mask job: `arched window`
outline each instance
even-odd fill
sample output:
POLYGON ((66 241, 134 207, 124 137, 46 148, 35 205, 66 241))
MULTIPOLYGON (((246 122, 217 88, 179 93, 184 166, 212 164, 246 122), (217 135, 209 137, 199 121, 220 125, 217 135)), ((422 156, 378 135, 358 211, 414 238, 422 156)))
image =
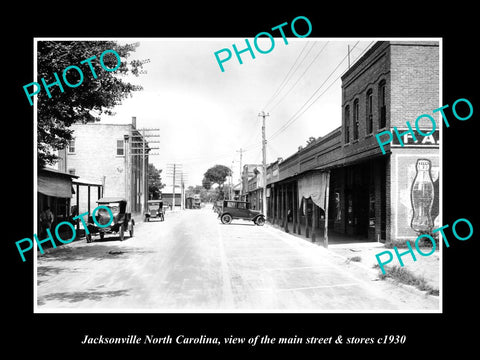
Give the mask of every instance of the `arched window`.
POLYGON ((359 123, 359 103, 358 99, 355 99, 353 106, 353 140, 357 140, 358 139, 359 123))
POLYGON ((345 143, 349 143, 350 139, 350 133, 349 135, 350 127, 350 109, 348 105, 345 108, 345 120, 344 124, 345 128, 345 143))
POLYGON ((379 85, 379 128, 385 128, 386 126, 386 81, 382 80, 379 85))
POLYGON ((367 90, 366 99, 366 134, 371 134, 373 131, 373 93, 372 89, 367 90))

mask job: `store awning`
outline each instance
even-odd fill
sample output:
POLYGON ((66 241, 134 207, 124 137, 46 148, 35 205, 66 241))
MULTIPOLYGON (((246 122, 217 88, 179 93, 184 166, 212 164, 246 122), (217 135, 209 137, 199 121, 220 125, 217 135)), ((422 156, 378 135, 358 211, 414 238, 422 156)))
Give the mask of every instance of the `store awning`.
POLYGON ((39 172, 37 179, 37 191, 47 196, 62 198, 72 198, 72 176, 69 174, 59 172, 51 170, 46 170, 44 169, 39 172))
POLYGON ((325 211, 326 207, 326 189, 328 188, 329 176, 329 172, 316 172, 303 175, 298 179, 299 207, 303 198, 311 198, 314 203, 319 207, 325 211))

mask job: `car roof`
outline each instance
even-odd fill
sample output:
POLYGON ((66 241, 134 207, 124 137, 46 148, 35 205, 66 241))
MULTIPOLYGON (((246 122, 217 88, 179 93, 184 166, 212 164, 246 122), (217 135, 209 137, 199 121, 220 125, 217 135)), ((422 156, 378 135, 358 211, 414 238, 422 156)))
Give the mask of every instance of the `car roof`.
POLYGON ((102 198, 97 200, 96 202, 99 203, 105 203, 122 202, 127 202, 124 198, 118 197, 104 197, 102 198))
POLYGON ((155 200, 148 200, 148 203, 150 203, 163 202, 163 200, 159 199, 155 200))

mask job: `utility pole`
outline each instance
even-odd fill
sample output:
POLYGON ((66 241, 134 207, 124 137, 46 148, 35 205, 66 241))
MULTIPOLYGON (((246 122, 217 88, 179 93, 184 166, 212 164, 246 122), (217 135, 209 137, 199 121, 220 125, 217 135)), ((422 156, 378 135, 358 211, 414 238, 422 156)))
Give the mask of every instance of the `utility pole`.
POLYGON ((188 174, 184 173, 186 172, 181 171, 180 175, 181 177, 181 209, 184 210, 185 210, 185 182, 188 174))
POLYGON ((149 143, 161 143, 157 140, 147 140, 148 137, 159 138, 160 134, 153 134, 150 132, 157 132, 161 130, 157 128, 150 128, 136 129, 134 128, 130 130, 130 149, 129 156, 138 157, 137 159, 132 161, 135 168, 136 169, 141 157, 141 178, 140 183, 141 183, 139 196, 140 198, 140 203, 142 214, 146 211, 146 202, 148 199, 148 156, 159 155, 159 153, 150 153, 151 150, 158 150, 160 147, 151 147, 149 143))
MULTIPOLYGON (((180 164, 175 163, 171 164, 167 164, 167 176, 172 177, 172 210, 174 210, 176 205, 175 190, 177 179, 180 177, 176 175, 180 174, 181 176, 182 172, 182 165, 180 164)), ((179 180, 183 181, 182 179, 179 180)))
POLYGON ((240 159, 239 172, 240 190, 240 194, 244 193, 243 192, 242 169, 242 155, 243 151, 242 148, 239 148, 241 149, 236 151, 240 153, 240 159))
POLYGON ((175 180, 176 168, 176 164, 173 164, 173 179, 172 200, 172 210, 174 210, 176 205, 175 202, 176 202, 175 195, 175 180))
POLYGON ((230 173, 230 200, 233 200, 233 188, 234 184, 233 175, 233 170, 234 160, 232 160, 232 164, 230 168, 231 172, 230 173))
POLYGON ((262 172, 263 184, 262 205, 262 210, 264 215, 266 220, 267 218, 266 194, 266 185, 267 187, 266 180, 266 144, 267 144, 265 132, 265 117, 270 115, 267 113, 266 115, 264 111, 263 111, 257 116, 262 116, 263 121, 262 124, 262 157, 263 155, 262 167, 263 171, 262 172))

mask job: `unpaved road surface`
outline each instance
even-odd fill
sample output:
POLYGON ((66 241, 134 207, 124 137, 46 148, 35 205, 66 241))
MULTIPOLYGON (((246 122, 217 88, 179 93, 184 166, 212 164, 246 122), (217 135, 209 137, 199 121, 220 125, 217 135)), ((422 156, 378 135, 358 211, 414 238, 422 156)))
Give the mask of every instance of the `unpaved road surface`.
POLYGON ((439 311, 439 299, 377 278, 378 271, 364 269, 346 263, 327 250, 266 225, 261 227, 239 220, 229 225, 222 225, 213 211, 207 208, 199 210, 188 210, 167 213, 164 222, 155 221, 136 224, 134 237, 121 242, 114 234, 88 244, 82 240, 51 250, 37 258, 37 312, 133 312, 137 311, 152 312, 322 312, 439 311))

